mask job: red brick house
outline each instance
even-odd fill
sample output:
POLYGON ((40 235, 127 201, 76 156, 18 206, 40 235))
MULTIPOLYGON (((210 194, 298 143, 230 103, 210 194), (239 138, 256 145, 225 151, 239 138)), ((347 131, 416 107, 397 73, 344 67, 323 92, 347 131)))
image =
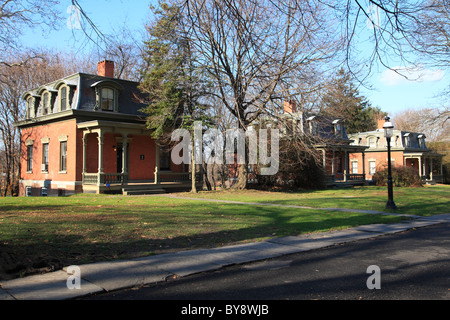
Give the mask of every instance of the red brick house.
MULTIPOLYGON (((292 120, 299 133, 307 133, 316 140, 314 147, 322 153, 322 167, 325 173, 327 186, 362 185, 366 183, 366 174, 364 165, 359 171, 351 171, 350 164, 350 156, 357 154, 363 157, 367 147, 363 145, 354 145, 353 140, 348 137, 346 130, 345 122, 340 119, 331 119, 318 115, 308 115, 297 109, 295 102, 287 101, 284 104, 284 109, 283 116, 292 120)), ((282 130, 283 134, 288 135, 289 133, 282 130)))
POLYGON ((15 125, 21 129, 21 168, 20 195, 65 195, 86 192, 102 193, 107 192, 127 193, 178 187, 183 188, 190 186, 188 168, 183 165, 175 165, 171 162, 169 152, 165 152, 150 136, 146 129, 144 117, 139 111, 143 106, 135 97, 139 94, 138 83, 114 78, 114 63, 110 61, 103 61, 98 64, 98 75, 78 73, 29 91, 22 95, 27 104, 26 118, 15 125))
MULTIPOLYGON (((399 130, 395 130, 391 142, 391 162, 393 166, 406 166, 414 168, 422 179, 426 182, 431 184, 443 182, 443 168, 442 159, 444 155, 429 150, 426 145, 426 137, 424 134, 399 130)), ((363 157, 361 154, 351 154, 350 159, 352 173, 357 172, 361 166, 368 168, 367 173, 367 179, 372 181, 374 173, 387 164, 387 142, 384 133, 383 127, 385 120, 378 121, 378 129, 374 131, 357 133, 348 136, 353 140, 352 145, 368 147, 363 157)))

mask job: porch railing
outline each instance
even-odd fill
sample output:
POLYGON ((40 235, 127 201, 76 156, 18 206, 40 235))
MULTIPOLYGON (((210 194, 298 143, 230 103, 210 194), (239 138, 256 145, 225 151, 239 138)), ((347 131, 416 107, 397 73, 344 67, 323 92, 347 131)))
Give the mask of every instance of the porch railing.
POLYGON ((444 176, 443 175, 435 174, 429 175, 431 174, 427 174, 422 176, 422 181, 425 182, 430 181, 434 181, 438 183, 443 183, 444 176))
MULTIPOLYGON (((161 171, 157 173, 159 182, 187 182, 191 181, 191 173, 189 172, 182 173, 172 172, 161 172, 161 171)), ((196 173, 196 181, 200 182, 202 177, 201 173, 196 173)))
MULTIPOLYGON (((88 185, 108 185, 126 184, 128 181, 128 175, 119 173, 106 173, 102 174, 94 173, 84 173, 83 176, 83 184, 88 185)), ((186 173, 168 172, 157 172, 157 179, 158 183, 169 183, 171 182, 176 183, 180 183, 187 182, 191 181, 191 173, 187 172, 186 173)), ((200 173, 196 173, 196 181, 201 182, 202 175, 200 173)))
POLYGON ((105 174, 91 173, 87 173, 83 174, 83 184, 90 185, 98 185, 98 184, 102 185, 111 184, 109 185, 116 184, 122 184, 127 182, 128 180, 128 175, 119 173, 109 173, 105 174))
POLYGON ((84 173, 83 176, 83 184, 90 185, 97 185, 98 183, 98 173, 84 173))
POLYGON ((365 175, 363 174, 347 174, 347 181, 364 181, 365 179, 365 175))
POLYGON ((348 174, 344 175, 342 174, 338 174, 341 176, 336 177, 336 175, 326 175, 326 182, 327 184, 331 184, 337 182, 341 183, 342 182, 364 182, 365 180, 365 175, 363 174, 348 174), (344 177, 346 178, 344 181, 344 177))

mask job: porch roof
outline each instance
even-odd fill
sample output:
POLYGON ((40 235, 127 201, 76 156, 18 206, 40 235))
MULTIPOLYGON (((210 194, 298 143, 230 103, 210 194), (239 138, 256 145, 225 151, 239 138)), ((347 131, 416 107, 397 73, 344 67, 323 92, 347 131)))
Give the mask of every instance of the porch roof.
POLYGON ((88 121, 77 124, 78 129, 83 129, 87 131, 101 130, 107 132, 116 133, 139 134, 144 134, 149 133, 144 123, 137 123, 121 122, 101 120, 91 120, 93 121, 88 121))
POLYGON ((339 151, 358 152, 363 152, 370 147, 366 146, 357 145, 345 144, 338 144, 328 143, 324 143, 322 144, 317 144, 316 143, 315 148, 320 149, 327 149, 339 151))
POLYGON ((404 158, 411 158, 424 157, 428 157, 441 158, 445 156, 436 152, 430 151, 425 151, 423 152, 404 152, 404 155, 403 153, 404 158))

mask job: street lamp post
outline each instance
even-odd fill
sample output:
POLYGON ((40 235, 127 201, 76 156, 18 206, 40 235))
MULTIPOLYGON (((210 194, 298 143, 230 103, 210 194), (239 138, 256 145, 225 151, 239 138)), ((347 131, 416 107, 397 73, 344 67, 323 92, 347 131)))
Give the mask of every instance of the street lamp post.
POLYGON ((397 208, 396 204, 394 203, 393 196, 393 183, 392 179, 391 156, 391 139, 393 135, 393 129, 394 127, 390 121, 390 117, 386 117, 385 119, 385 123, 383 127, 384 131, 384 134, 387 142, 388 156, 388 175, 387 179, 388 189, 388 200, 386 205, 386 209, 391 209, 396 210, 397 208))

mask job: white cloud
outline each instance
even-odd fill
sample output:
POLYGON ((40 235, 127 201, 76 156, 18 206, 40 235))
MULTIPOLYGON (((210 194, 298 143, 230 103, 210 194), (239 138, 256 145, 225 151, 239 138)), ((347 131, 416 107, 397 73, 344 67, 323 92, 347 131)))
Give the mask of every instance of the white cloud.
POLYGON ((385 70, 382 74, 380 80, 384 84, 390 86, 395 86, 405 84, 411 84, 411 81, 420 82, 432 82, 439 81, 443 79, 445 75, 445 71, 438 69, 437 70, 425 69, 416 67, 412 68, 398 67, 393 67, 392 70, 390 69, 385 70))

